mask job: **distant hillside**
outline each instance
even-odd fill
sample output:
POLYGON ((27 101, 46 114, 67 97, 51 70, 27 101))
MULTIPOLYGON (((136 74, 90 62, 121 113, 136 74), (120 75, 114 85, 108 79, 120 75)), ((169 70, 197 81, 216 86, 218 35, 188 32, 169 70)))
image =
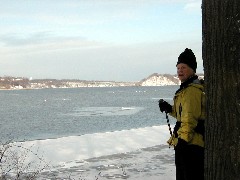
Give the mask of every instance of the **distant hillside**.
MULTIPOLYGON (((176 85, 180 85, 180 82, 177 76, 178 75, 162 74, 154 73, 152 74, 146 78, 143 79, 137 83, 139 86, 159 86, 176 85)), ((199 77, 199 79, 204 79, 204 74, 197 74, 199 77)))
POLYGON ((142 79, 139 83, 140 86, 158 86, 175 85, 179 85, 180 83, 180 82, 177 77, 176 75, 164 74, 153 73, 153 74, 149 76, 146 78, 142 79))

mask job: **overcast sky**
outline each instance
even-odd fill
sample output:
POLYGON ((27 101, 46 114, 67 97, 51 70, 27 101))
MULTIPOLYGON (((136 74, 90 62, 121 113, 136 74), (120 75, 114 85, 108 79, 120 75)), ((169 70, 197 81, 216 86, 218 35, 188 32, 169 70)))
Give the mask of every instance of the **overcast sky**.
POLYGON ((197 73, 203 72, 202 53, 202 29, 201 0, 26 0, 22 1, 16 0, 0 0, 0 76, 16 76, 38 78, 72 79, 93 80, 138 81, 148 76, 153 73, 163 73, 176 74, 176 63, 179 55, 186 47, 191 48, 197 57, 198 65, 197 73))

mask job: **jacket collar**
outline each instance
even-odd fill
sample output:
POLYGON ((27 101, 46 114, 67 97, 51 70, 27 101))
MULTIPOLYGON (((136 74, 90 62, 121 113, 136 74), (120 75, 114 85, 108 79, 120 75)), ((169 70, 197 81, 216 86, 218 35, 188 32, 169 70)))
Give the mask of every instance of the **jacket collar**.
POLYGON ((199 76, 195 75, 193 76, 192 76, 188 79, 182 83, 181 82, 180 88, 176 91, 175 95, 176 94, 183 89, 186 89, 184 88, 188 87, 188 85, 192 83, 197 79, 199 78, 197 77, 199 76))

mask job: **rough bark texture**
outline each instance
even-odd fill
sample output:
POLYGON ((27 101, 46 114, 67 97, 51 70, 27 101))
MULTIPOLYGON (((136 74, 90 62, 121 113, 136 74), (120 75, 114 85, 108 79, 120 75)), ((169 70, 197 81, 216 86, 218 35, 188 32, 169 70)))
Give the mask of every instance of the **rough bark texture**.
POLYGON ((207 111, 205 139, 206 144, 205 155, 205 180, 240 180, 240 0, 202 0, 203 24, 203 60, 205 73, 206 93, 206 103, 207 111))

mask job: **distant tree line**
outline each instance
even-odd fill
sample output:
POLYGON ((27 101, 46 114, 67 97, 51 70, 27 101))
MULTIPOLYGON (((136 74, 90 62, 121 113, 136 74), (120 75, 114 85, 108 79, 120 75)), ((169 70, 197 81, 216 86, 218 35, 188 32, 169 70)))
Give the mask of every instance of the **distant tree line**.
MULTIPOLYGON (((0 89, 28 89, 47 88, 66 88, 87 87, 103 87, 124 86, 141 86, 143 82, 148 80, 149 79, 154 76, 157 77, 162 77, 166 78, 170 81, 175 82, 173 83, 178 84, 179 82, 177 75, 154 73, 146 78, 145 78, 138 82, 122 82, 110 81, 90 80, 69 79, 60 79, 62 80, 54 79, 35 79, 31 80, 27 78, 23 77, 16 77, 8 76, 0 77, 0 89)), ((197 74, 200 76, 205 76, 202 74, 197 74)))
POLYGON ((0 89, 11 89, 13 87, 19 87, 21 86, 23 88, 29 88, 30 86, 30 82, 28 78, 18 77, 4 76, 6 77, 0 77, 0 89))
POLYGON ((70 79, 60 79, 62 80, 54 79, 38 79, 30 80, 27 78, 19 77, 3 76, 5 77, 0 77, 0 89, 23 89, 30 88, 28 89, 43 88, 58 88, 65 87, 69 88, 80 87, 97 87, 103 85, 110 87, 113 86, 123 86, 121 85, 127 86, 131 86, 136 84, 132 82, 125 82, 105 81, 96 81, 94 80, 90 81, 86 80, 70 79))

